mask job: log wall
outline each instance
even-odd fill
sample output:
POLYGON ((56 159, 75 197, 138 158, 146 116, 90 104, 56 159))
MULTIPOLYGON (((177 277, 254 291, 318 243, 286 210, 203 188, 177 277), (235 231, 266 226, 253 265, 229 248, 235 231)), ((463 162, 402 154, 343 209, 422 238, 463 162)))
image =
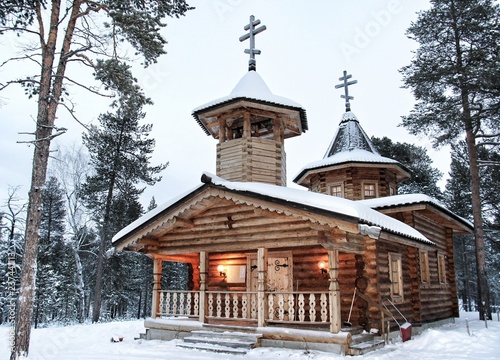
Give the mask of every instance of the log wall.
POLYGON ((256 182, 260 182, 284 186, 286 185, 286 157, 283 144, 277 141, 271 139, 249 138, 241 138, 217 144, 217 159, 216 163, 217 175, 227 180, 233 181, 256 182))
POLYGON ((447 229, 423 215, 415 214, 414 217, 415 228, 436 244, 436 251, 428 251, 430 279, 430 284, 423 284, 420 280, 421 316, 421 322, 427 322, 458 316, 458 300, 456 292, 456 286, 453 255, 453 247, 452 234, 451 230, 447 229), (442 283, 439 278, 438 259, 438 254, 445 254, 446 264, 446 281, 442 283))
POLYGON ((397 190, 396 175, 387 169, 379 168, 357 167, 350 167, 341 169, 323 172, 311 176, 309 189, 312 191, 326 194, 330 194, 330 187, 341 183, 343 187, 344 198, 355 200, 363 199, 363 183, 375 183, 377 186, 377 197, 390 196, 390 186, 397 190))

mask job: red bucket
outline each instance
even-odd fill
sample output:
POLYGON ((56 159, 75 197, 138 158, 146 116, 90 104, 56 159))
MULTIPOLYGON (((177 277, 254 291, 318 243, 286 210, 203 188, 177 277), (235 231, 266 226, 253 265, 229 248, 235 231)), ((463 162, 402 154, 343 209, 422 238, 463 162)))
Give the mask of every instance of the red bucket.
POLYGON ((400 329, 403 343, 404 342, 410 340, 411 340, 412 329, 412 325, 410 323, 406 322, 404 324, 400 326, 400 329))

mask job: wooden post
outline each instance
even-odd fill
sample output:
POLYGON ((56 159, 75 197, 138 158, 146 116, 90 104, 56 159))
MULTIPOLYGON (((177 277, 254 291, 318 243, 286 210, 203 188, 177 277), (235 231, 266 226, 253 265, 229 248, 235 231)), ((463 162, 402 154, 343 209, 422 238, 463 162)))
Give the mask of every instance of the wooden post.
POLYGON ((162 269, 162 259, 154 258, 153 261, 153 279, 152 302, 152 308, 151 318, 157 318, 160 311, 160 293, 161 289, 162 269))
POLYGON ((225 142, 226 140, 226 122, 224 118, 220 116, 219 121, 219 143, 221 144, 225 142))
POLYGON ((330 282, 329 290, 330 310, 330 332, 335 333, 340 332, 341 328, 341 311, 340 290, 338 281, 339 269, 339 255, 338 250, 328 250, 328 262, 330 282))
POLYGON ((243 138, 250 138, 251 136, 251 115, 249 111, 245 111, 244 113, 243 132, 243 138))
POLYGON ((257 287, 258 295, 258 326, 262 327, 266 326, 266 317, 268 313, 268 306, 266 296, 267 270, 268 254, 268 250, 265 248, 258 248, 257 258, 258 274, 258 289, 257 287))
POLYGON ((282 116, 281 115, 279 116, 275 116, 273 120, 273 124, 274 140, 279 143, 283 145, 284 141, 284 129, 283 125, 282 116))
POLYGON ((199 267, 200 271, 200 287, 199 310, 199 321, 203 323, 207 323, 207 318, 206 314, 208 307, 208 300, 206 294, 207 287, 208 269, 208 254, 204 251, 200 251, 200 263, 199 267))

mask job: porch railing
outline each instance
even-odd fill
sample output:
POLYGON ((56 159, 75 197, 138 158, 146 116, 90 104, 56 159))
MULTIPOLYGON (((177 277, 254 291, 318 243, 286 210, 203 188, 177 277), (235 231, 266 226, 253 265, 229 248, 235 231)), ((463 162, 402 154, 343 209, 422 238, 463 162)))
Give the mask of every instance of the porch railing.
MULTIPOLYGON (((267 306, 265 317, 267 321, 289 323, 329 323, 329 299, 328 292, 324 292, 265 292, 265 299, 267 306)), ((206 316, 210 318, 232 320, 258 320, 258 292, 206 291, 207 301, 206 316)), ((162 291, 160 292, 159 307, 159 316, 175 316, 198 317, 201 306, 200 301, 200 293, 196 291, 162 291)))
POLYGON ((199 299, 200 301, 199 291, 175 291, 161 290, 159 296, 159 316, 175 316, 198 317, 200 308, 199 299))

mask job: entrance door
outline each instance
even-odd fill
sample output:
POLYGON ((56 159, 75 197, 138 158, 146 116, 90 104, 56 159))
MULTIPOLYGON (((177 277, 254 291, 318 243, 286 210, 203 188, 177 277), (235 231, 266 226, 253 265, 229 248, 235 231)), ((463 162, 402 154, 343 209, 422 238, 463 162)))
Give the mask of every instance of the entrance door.
MULTIPOLYGON (((292 265, 293 265, 291 252, 285 252, 281 253, 269 253, 268 256, 267 291, 275 292, 288 291, 292 291, 292 286, 293 282, 292 277, 293 272, 292 265)), ((256 292, 258 288, 258 278, 257 261, 256 256, 251 255, 248 260, 249 267, 247 272, 248 276, 247 281, 248 287, 248 291, 256 292)))

